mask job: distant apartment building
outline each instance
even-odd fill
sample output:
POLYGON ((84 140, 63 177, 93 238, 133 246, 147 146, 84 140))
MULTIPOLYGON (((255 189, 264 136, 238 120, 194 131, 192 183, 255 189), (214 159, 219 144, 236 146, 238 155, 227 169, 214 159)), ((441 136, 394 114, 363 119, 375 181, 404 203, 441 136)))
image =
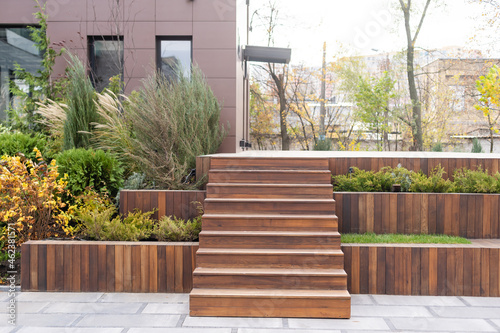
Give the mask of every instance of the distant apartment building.
MULTIPOLYGON (((110 77, 121 74, 125 85, 125 94, 140 88, 142 79, 155 70, 160 70, 169 76, 175 66, 181 65, 187 72, 191 63, 197 64, 206 76, 208 82, 222 106, 221 122, 229 125, 229 134, 220 149, 221 153, 239 151, 240 141, 248 141, 247 81, 245 77, 245 63, 243 59, 243 51, 247 38, 247 10, 248 0, 49 0, 40 2, 46 4, 46 11, 49 15, 47 32, 51 42, 64 47, 88 63, 90 75, 97 91, 107 86, 110 77)), ((40 68, 41 56, 30 37, 27 25, 37 25, 33 13, 37 11, 34 0, 0 0, 0 118, 5 118, 5 109, 18 103, 9 92, 9 81, 18 80, 17 84, 25 89, 35 89, 26 86, 15 77, 14 70, 16 63, 33 74, 40 68)), ((62 75, 67 64, 65 59, 61 57, 56 61, 54 77, 62 75)))
POLYGON ((459 142, 466 147, 474 137, 486 141, 489 135, 488 124, 482 112, 474 108, 480 97, 476 87, 476 82, 480 76, 485 75, 493 65, 500 65, 500 59, 484 58, 439 58, 421 68, 421 94, 425 113, 447 112, 447 123, 448 128, 447 133, 449 139, 459 142))

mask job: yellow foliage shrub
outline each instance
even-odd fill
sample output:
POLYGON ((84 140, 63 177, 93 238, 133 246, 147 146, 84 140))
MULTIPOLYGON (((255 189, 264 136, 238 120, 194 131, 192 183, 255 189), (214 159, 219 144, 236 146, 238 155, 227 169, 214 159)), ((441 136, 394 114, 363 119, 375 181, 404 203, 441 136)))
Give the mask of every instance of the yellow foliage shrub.
MULTIPOLYGON (((0 223, 7 226, 4 231, 8 230, 11 234, 15 230, 16 245, 20 245, 25 241, 72 235, 74 229, 69 225, 71 209, 65 212, 63 208, 67 205, 61 199, 62 194, 66 193, 66 176, 58 180, 58 170, 55 159, 48 166, 43 159, 39 150, 35 148, 37 163, 22 156, 3 156, 0 161, 0 223)), ((7 234, 3 232, 1 239, 6 240, 7 234)))

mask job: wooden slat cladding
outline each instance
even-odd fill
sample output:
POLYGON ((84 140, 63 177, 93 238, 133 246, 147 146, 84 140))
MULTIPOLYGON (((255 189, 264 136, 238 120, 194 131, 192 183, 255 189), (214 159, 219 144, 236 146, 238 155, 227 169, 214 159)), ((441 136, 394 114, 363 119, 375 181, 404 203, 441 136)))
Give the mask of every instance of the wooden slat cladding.
POLYGON ((160 218, 163 216, 175 216, 187 220, 200 215, 197 208, 197 201, 203 205, 206 194, 206 191, 178 191, 156 190, 122 190, 120 193, 120 212, 123 214, 134 211, 134 209, 138 209, 142 211, 149 211, 153 209, 157 210, 153 218, 160 218))
MULTIPOLYGON (((195 254, 198 248, 198 243, 147 243, 107 242, 30 241, 22 245, 22 266, 21 285, 22 291, 141 292, 173 292, 187 293, 192 289, 193 281, 192 273, 195 266, 195 254), (109 261, 108 253, 114 252, 114 266, 104 266, 104 273, 98 269, 99 244, 107 254, 103 261, 109 261), (66 267, 69 262, 64 262, 65 257, 74 259, 76 253, 80 253, 80 265, 70 265, 66 267), (102 279, 104 283, 100 288, 99 281, 102 279), (64 277, 67 271, 69 278, 64 277)), ((496 241, 478 241, 484 245, 390 245, 380 244, 374 245, 346 244, 342 245, 348 290, 352 293, 368 292, 372 294, 423 295, 482 296, 500 297, 500 247, 496 241)))
POLYGON ((412 193, 366 193, 334 192, 334 199, 338 202, 344 203, 341 209, 337 208, 336 213, 339 220, 339 233, 373 232, 377 234, 385 233, 428 234, 442 234, 472 238, 500 239, 500 216, 499 212, 500 194, 456 194, 412 193))
POLYGON ((60 241, 30 241, 22 245, 22 276, 21 287, 23 291, 112 292, 148 292, 189 293, 192 288, 192 273, 195 266, 195 253, 198 248, 198 243, 112 242, 60 241))
POLYGON ((345 268, 348 278, 348 290, 352 293, 386 294, 403 295, 430 295, 453 296, 479 296, 500 297, 500 279, 500 247, 489 247, 450 245, 380 245, 345 244, 341 247, 345 254, 345 268))

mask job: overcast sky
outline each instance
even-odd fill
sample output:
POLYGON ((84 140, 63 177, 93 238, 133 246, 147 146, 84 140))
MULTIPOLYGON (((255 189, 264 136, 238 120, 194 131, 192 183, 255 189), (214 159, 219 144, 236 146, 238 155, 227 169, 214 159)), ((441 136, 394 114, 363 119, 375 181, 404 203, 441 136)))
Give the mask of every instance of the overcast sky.
MULTIPOLYGON (((328 58, 338 53, 341 44, 352 53, 364 55, 378 52, 401 51, 406 43, 401 11, 397 9, 398 0, 277 0, 282 24, 276 35, 276 46, 292 48, 292 62, 317 66, 321 65, 322 42, 327 41, 328 58)), ((442 4, 437 8, 431 8, 425 19, 423 27, 416 44, 426 49, 434 49, 449 46, 459 46, 471 48, 481 48, 485 54, 491 47, 491 41, 486 37, 494 33, 490 31, 479 31, 479 36, 475 37, 481 22, 486 20, 481 16, 483 5, 470 4, 468 0, 438 0, 442 4)), ((260 16, 269 15, 264 6, 270 0, 251 0, 251 15, 255 10, 259 11, 253 18, 254 31, 250 36, 250 44, 264 44, 263 31, 258 28, 260 16)), ((423 0, 414 0, 414 3, 423 3, 423 0)))

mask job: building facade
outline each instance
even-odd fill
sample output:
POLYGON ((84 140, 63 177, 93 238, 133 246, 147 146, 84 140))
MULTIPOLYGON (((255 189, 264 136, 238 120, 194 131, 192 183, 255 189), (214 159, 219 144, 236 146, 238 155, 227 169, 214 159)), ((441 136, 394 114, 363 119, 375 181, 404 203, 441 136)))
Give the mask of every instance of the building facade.
MULTIPOLYGON (((219 152, 238 152, 241 140, 248 141, 247 94, 248 85, 245 76, 245 66, 242 51, 247 39, 247 1, 243 0, 45 0, 48 22, 47 33, 55 48, 63 47, 78 56, 89 65, 89 73, 97 90, 106 86, 111 76, 121 73, 127 94, 141 87, 141 80, 157 68, 168 74, 176 65, 185 67, 191 62, 198 65, 205 75, 210 86, 222 105, 221 122, 229 128, 229 133, 219 152)), ((32 73, 39 69, 41 56, 29 37, 26 26, 38 23, 32 14, 37 11, 35 0, 0 0, 0 97, 0 113, 16 102, 9 93, 8 85, 10 80, 15 80, 13 73, 15 62, 32 73)), ((54 68, 54 78, 63 74, 68 62, 64 57, 59 57, 54 68)))

